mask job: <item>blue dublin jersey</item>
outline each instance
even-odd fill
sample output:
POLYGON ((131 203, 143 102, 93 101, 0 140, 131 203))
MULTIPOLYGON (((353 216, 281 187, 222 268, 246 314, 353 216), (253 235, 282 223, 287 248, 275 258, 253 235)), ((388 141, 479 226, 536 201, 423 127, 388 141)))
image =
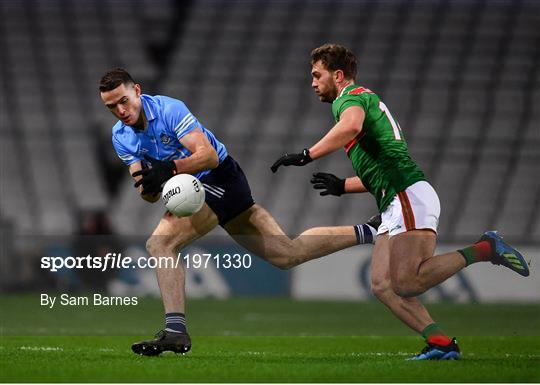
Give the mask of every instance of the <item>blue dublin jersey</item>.
MULTIPOLYGON (((192 153, 180 143, 180 139, 198 127, 204 133, 217 152, 220 164, 228 155, 225 145, 218 141, 212 132, 206 129, 188 109, 182 101, 161 95, 153 96, 142 94, 141 100, 148 123, 146 130, 138 130, 119 121, 112 128, 112 143, 120 159, 128 166, 138 161, 147 162, 143 159, 145 155, 161 160, 174 160, 189 157, 192 153)), ((207 174, 212 170, 207 170, 194 174, 198 179, 207 174)))

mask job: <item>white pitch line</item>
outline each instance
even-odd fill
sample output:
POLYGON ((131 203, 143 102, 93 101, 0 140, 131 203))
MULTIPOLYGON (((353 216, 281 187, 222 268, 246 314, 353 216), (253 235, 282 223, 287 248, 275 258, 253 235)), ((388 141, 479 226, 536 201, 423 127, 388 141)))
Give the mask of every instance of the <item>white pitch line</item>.
POLYGON ((364 353, 357 352, 348 354, 350 356, 401 356, 409 356, 414 355, 414 353, 404 352, 388 353, 390 352, 366 352, 364 353))
POLYGON ((29 346, 23 346, 18 349, 22 350, 39 351, 63 351, 63 349, 59 347, 47 347, 29 346))

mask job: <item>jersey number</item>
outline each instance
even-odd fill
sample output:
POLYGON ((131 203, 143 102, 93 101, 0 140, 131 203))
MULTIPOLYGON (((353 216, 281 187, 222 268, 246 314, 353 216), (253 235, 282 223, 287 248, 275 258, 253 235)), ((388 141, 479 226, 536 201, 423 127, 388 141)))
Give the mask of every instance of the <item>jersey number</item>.
POLYGON ((401 140, 400 128, 392 116, 386 105, 381 101, 380 100, 379 105, 380 110, 384 112, 390 122, 393 129, 394 135, 396 140, 401 140))

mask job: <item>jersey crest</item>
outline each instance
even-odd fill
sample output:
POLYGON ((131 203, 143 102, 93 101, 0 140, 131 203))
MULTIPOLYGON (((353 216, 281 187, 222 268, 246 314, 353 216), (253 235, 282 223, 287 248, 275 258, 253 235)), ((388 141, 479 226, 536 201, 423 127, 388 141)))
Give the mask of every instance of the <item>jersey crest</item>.
POLYGON ((164 133, 163 132, 160 136, 160 138, 161 142, 165 145, 169 144, 172 140, 172 138, 164 133))

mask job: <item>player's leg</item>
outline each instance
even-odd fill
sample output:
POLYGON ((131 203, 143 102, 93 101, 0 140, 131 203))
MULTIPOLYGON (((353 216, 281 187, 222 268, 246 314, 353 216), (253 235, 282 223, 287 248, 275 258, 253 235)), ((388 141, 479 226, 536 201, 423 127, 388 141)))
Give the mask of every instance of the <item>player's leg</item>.
MULTIPOLYGON (((205 203, 200 211, 189 217, 177 217, 168 212, 165 213, 151 236, 147 241, 146 246, 147 250, 153 258, 168 257, 176 258, 180 250, 195 240, 206 234, 216 227, 218 223, 217 216, 205 203)), ((156 273, 166 313, 177 312, 184 313, 185 307, 184 294, 185 274, 183 265, 180 263, 177 268, 159 267, 156 268, 156 273)))
MULTIPOLYGON (((375 293, 394 313, 397 317, 422 334, 428 345, 417 355, 412 359, 457 359, 461 356, 456 341, 445 334, 433 320, 425 308, 415 296, 401 296, 403 290, 410 290, 408 281, 401 280, 403 276, 396 278, 400 273, 399 268, 412 270, 414 266, 418 267, 422 261, 432 257, 435 246, 435 238, 440 210, 440 206, 436 193, 425 181, 420 184, 410 194, 413 205, 405 206, 409 199, 404 199, 403 193, 399 193, 394 199, 383 214, 377 244, 383 233, 387 242, 380 245, 383 250, 376 247, 373 263, 372 279, 375 293), (399 244, 405 239, 411 239, 416 240, 404 246, 399 244), (427 230, 413 230, 416 226, 427 230), (406 256, 415 255, 420 257, 411 258, 406 256), (396 244, 400 252, 396 252, 396 244)), ((410 188, 405 191, 410 192, 410 188)))
POLYGON ((464 259, 458 251, 435 256, 433 256, 436 244, 436 234, 430 230, 410 230, 391 237, 389 242, 390 250, 390 273, 393 287, 396 293, 403 297, 412 297, 420 295, 430 288, 442 282, 456 273, 466 265, 464 259))
MULTIPOLYGON (((359 240, 354 226, 317 227, 306 230, 297 237, 292 239, 284 233, 280 226, 269 212, 259 205, 253 205, 223 226, 225 230, 241 245, 274 265, 283 269, 287 269, 298 265, 302 263, 358 244, 359 240)), ((371 228, 369 236, 373 236, 375 230, 371 228)))
POLYGON ((430 230, 412 230, 393 236, 390 241, 391 267, 391 275, 394 288, 399 295, 407 297, 416 296, 441 283, 471 263, 489 261, 495 264, 500 264, 507 267, 523 276, 529 276, 528 265, 523 257, 518 251, 507 244, 495 232, 487 232, 476 244, 460 250, 433 256, 436 244, 436 234, 430 230))
MULTIPOLYGON (((132 345, 132 349, 135 353, 152 356, 157 355, 164 351, 172 351, 178 353, 184 353, 190 350, 191 344, 190 338, 185 327, 185 273, 183 264, 179 263, 176 267, 170 266, 161 266, 157 263, 156 274, 164 306, 166 326, 164 330, 160 331, 153 340, 139 342, 132 345)), ((178 217, 166 212, 151 236, 147 241, 146 246, 148 251, 153 258, 167 258, 175 262, 179 251, 193 241, 207 233, 217 226, 218 220, 214 212, 205 204, 200 211, 189 217, 178 217)))
POLYGON ((373 294, 385 305, 391 310, 394 315, 417 333, 422 334, 427 327, 434 324, 433 320, 426 309, 416 297, 404 298, 397 295, 393 290, 390 278, 389 257, 390 257, 389 238, 388 233, 378 235, 372 255, 371 270, 371 284, 373 294))
POLYGON ((501 264, 526 277, 529 273, 529 269, 522 255, 516 250, 506 243, 494 232, 486 232, 477 243, 467 248, 435 256, 433 255, 436 244, 436 231, 440 207, 437 194, 427 182, 418 182, 398 194, 384 214, 390 224, 390 273, 393 287, 398 295, 406 297, 413 297, 444 281, 471 263, 486 261, 490 261, 495 264, 501 264))
POLYGON ((440 210, 440 203, 436 192, 429 183, 422 181, 412 185, 397 194, 383 215, 383 223, 387 223, 390 237, 389 245, 390 257, 389 263, 392 286, 397 295, 404 297, 413 297, 417 296, 453 275, 465 266, 464 258, 457 252, 448 253, 437 257, 433 256, 436 245, 436 234, 440 210))
POLYGON ((467 266, 473 263, 489 261, 493 264, 497 265, 501 265, 510 269, 521 275, 526 277, 530 274, 529 269, 529 265, 521 253, 503 240, 496 231, 487 231, 482 236, 479 241, 471 246, 458 250, 466 262, 467 266))
POLYGON ((260 206, 254 203, 248 181, 240 166, 232 157, 228 156, 220 165, 209 174, 202 177, 201 181, 206 190, 206 201, 218 218, 220 225, 241 245, 280 268, 289 268, 306 261, 315 258, 361 243, 372 243, 376 230, 367 224, 354 226, 326 227, 310 229, 293 240, 288 237, 270 214, 260 206))
POLYGON ((390 265, 390 244, 393 237, 389 239, 388 233, 378 236, 372 259, 372 290, 379 300, 385 304, 393 313, 396 317, 423 336, 426 341, 427 345, 420 354, 414 356, 412 360, 439 359, 460 359, 460 352, 456 341, 445 334, 438 324, 435 323, 425 307, 416 297, 402 297, 397 294, 391 280, 390 265))

